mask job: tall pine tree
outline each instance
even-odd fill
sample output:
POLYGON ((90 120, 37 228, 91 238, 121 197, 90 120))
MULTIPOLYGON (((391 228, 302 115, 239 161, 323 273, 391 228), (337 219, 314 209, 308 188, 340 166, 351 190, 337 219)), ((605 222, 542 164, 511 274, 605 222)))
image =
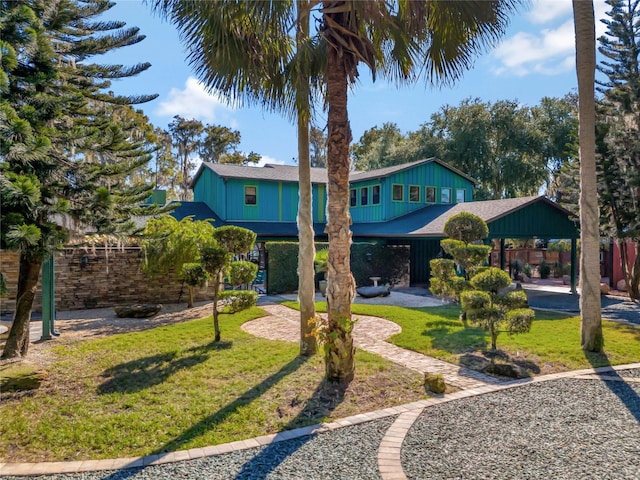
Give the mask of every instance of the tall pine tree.
POLYGON ((600 106, 599 145, 599 189, 602 213, 609 231, 618 241, 621 249, 622 264, 631 299, 640 299, 640 66, 640 0, 606 0, 611 8, 608 14, 606 34, 599 38, 599 51, 606 59, 597 68, 608 77, 606 81, 599 82, 599 91, 604 95, 600 106), (630 260, 627 240, 635 240, 636 261, 630 260))
POLYGON ((135 75, 149 68, 148 62, 131 66, 95 64, 92 57, 144 40, 136 28, 125 28, 125 22, 102 20, 98 17, 114 5, 107 0, 7 0, 0 2, 0 50, 1 54, 0 93, 0 207, 2 214, 2 247, 17 248, 20 253, 16 306, 13 322, 3 354, 4 358, 26 356, 29 344, 29 325, 34 297, 43 260, 65 242, 72 230, 80 226, 84 232, 113 233, 132 227, 131 216, 142 213, 142 201, 150 195, 150 187, 127 182, 127 176, 147 163, 151 155, 137 139, 130 123, 120 121, 123 116, 115 113, 132 104, 152 100, 154 96, 122 97, 105 92, 112 80, 135 75))

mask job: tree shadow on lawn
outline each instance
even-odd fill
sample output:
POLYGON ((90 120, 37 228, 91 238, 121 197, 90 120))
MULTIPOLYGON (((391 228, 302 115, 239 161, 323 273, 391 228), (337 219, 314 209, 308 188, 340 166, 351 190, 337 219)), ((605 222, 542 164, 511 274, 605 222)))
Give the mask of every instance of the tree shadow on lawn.
MULTIPOLYGON (((603 381, 607 388, 618 397, 621 402, 635 418, 638 423, 640 423, 640 395, 626 382, 615 369, 597 373, 597 374, 603 377, 608 377, 607 379, 603 378, 603 381)), ((584 352, 585 356, 592 366, 594 368, 606 366, 612 366, 605 352, 584 352)))
POLYGON ((431 344, 434 348, 454 354, 464 353, 487 347, 487 333, 479 328, 467 326, 461 329, 461 321, 443 320, 428 323, 428 328, 422 331, 421 335, 431 338, 431 344))
POLYGON ((190 368, 207 360, 210 356, 210 352, 224 350, 231 348, 233 342, 212 342, 205 345, 194 347, 184 351, 173 351, 142 358, 123 363, 112 367, 104 371, 102 377, 111 377, 98 387, 98 394, 123 393, 134 393, 160 384, 179 370, 190 368))
MULTIPOLYGON (((281 433, 277 434, 274 440, 250 460, 245 463, 233 479, 256 480, 265 479, 274 469, 314 437, 310 427, 307 435, 291 439, 286 431, 303 426, 316 419, 330 415, 342 402, 349 383, 333 383, 323 380, 318 386, 301 411, 283 427, 281 433)), ((221 409, 186 430, 175 439, 154 451, 151 455, 157 455, 159 459, 167 452, 177 451, 185 444, 204 432, 213 428, 238 409, 250 403, 279 382, 285 377, 299 369, 309 358, 299 356, 283 366, 280 370, 264 380, 221 409)), ((104 478, 104 480, 124 480, 134 476, 146 467, 136 467, 128 470, 115 472, 104 478)))
MULTIPOLYGON (((196 437, 213 428, 218 424, 222 423, 227 417, 235 412, 241 407, 246 405, 258 398, 288 375, 299 369, 308 359, 308 357, 298 356, 277 370, 278 371, 265 379, 261 382, 245 392, 232 402, 181 433, 178 437, 155 450, 151 455, 156 455, 159 459, 168 452, 178 451, 184 445, 196 437)), ((117 471, 103 478, 103 480, 125 480, 132 477, 146 467, 134 467, 117 471)))
POLYGON ((237 411, 239 408, 249 404, 261 396, 268 390, 280 382, 282 379, 296 371, 307 362, 308 357, 298 356, 283 366, 276 372, 251 388, 242 394, 233 401, 216 412, 208 416, 185 431, 173 440, 156 450, 153 454, 160 454, 179 450, 182 446, 203 433, 214 428, 228 417, 237 411))

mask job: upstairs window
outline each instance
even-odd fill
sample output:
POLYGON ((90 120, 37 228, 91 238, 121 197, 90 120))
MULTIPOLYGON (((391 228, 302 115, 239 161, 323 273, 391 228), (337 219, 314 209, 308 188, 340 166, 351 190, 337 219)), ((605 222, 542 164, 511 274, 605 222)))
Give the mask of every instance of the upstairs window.
POLYGON ((419 186, 418 186, 413 185, 409 186, 409 201, 415 203, 420 202, 420 195, 421 187, 419 186))
POLYGON ((372 187, 372 204, 380 204, 380 185, 376 185, 372 187))
POLYGON ((363 205, 368 205, 368 191, 369 191, 368 187, 362 187, 360 191, 360 205, 365 206, 363 205))
POLYGON ((463 203, 466 201, 465 198, 465 189, 456 189, 456 203, 463 203))
POLYGON ((425 202, 428 203, 435 203, 436 201, 436 187, 426 187, 425 190, 425 202))
POLYGON ((357 205, 357 193, 356 189, 351 189, 350 192, 350 206, 353 207, 357 205))
POLYGON ((392 200, 395 201, 403 201, 404 199, 404 186, 400 184, 394 184, 392 187, 392 200))
POLYGON ((451 203, 451 188, 442 188, 441 191, 441 196, 440 203, 444 204, 448 204, 451 203))
POLYGON ((245 186, 244 191, 244 197, 245 197, 244 201, 245 205, 257 205, 257 187, 253 186, 245 186))

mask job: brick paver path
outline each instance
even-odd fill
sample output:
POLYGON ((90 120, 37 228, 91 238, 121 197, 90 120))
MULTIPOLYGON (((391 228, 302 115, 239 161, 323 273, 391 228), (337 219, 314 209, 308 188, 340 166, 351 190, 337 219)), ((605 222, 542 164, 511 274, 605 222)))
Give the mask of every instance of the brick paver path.
MULTIPOLYGON (((353 336, 356 347, 381 356, 410 369, 423 373, 441 374, 447 384, 463 389, 470 389, 500 382, 495 379, 478 372, 415 352, 400 348, 383 340, 401 331, 401 327, 390 321, 377 317, 357 315, 358 320, 354 328, 353 336)), ((266 304, 260 306, 270 315, 244 323, 241 328, 245 331, 259 337, 295 342, 299 342, 299 311, 277 304, 266 304)))

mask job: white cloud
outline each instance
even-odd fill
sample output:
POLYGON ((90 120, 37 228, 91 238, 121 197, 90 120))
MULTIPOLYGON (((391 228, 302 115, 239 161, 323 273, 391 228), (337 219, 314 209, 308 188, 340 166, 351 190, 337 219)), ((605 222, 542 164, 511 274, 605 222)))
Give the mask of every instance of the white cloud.
POLYGON ((604 34, 606 30, 606 25, 600 20, 608 18, 606 14, 610 9, 611 7, 603 2, 605 0, 594 0, 594 13, 596 20, 596 38, 598 38, 604 34))
POLYGON ((572 12, 572 2, 569 0, 534 0, 531 8, 527 14, 527 18, 534 24, 544 24, 549 22, 558 18, 563 18, 572 12))
POLYGON ((184 89, 172 88, 168 94, 167 99, 162 101, 159 105, 156 111, 156 115, 169 116, 179 115, 185 118, 202 120, 209 123, 219 121, 219 117, 224 115, 234 110, 220 95, 208 93, 205 87, 194 78, 190 76, 185 83, 184 89))
MULTIPOLYGON (((498 60, 498 64, 493 70, 496 75, 508 74, 519 76, 523 76, 534 73, 552 76, 571 71, 575 66, 575 36, 572 13, 572 4, 570 0, 536 0, 531 10, 526 16, 531 24, 541 24, 554 23, 548 28, 538 29, 525 28, 507 39, 493 52, 493 56, 498 60)), ((605 27, 600 19, 605 18, 608 7, 603 0, 595 0, 594 5, 596 21, 596 38, 604 33, 605 27)))
POLYGON ((555 29, 545 29, 537 34, 525 32, 519 32, 505 41, 492 53, 500 61, 500 66, 494 70, 499 74, 506 72, 520 76, 533 72, 552 72, 559 73, 563 71, 559 66, 566 66, 566 57, 573 54, 574 48, 573 21, 567 21, 555 29))

